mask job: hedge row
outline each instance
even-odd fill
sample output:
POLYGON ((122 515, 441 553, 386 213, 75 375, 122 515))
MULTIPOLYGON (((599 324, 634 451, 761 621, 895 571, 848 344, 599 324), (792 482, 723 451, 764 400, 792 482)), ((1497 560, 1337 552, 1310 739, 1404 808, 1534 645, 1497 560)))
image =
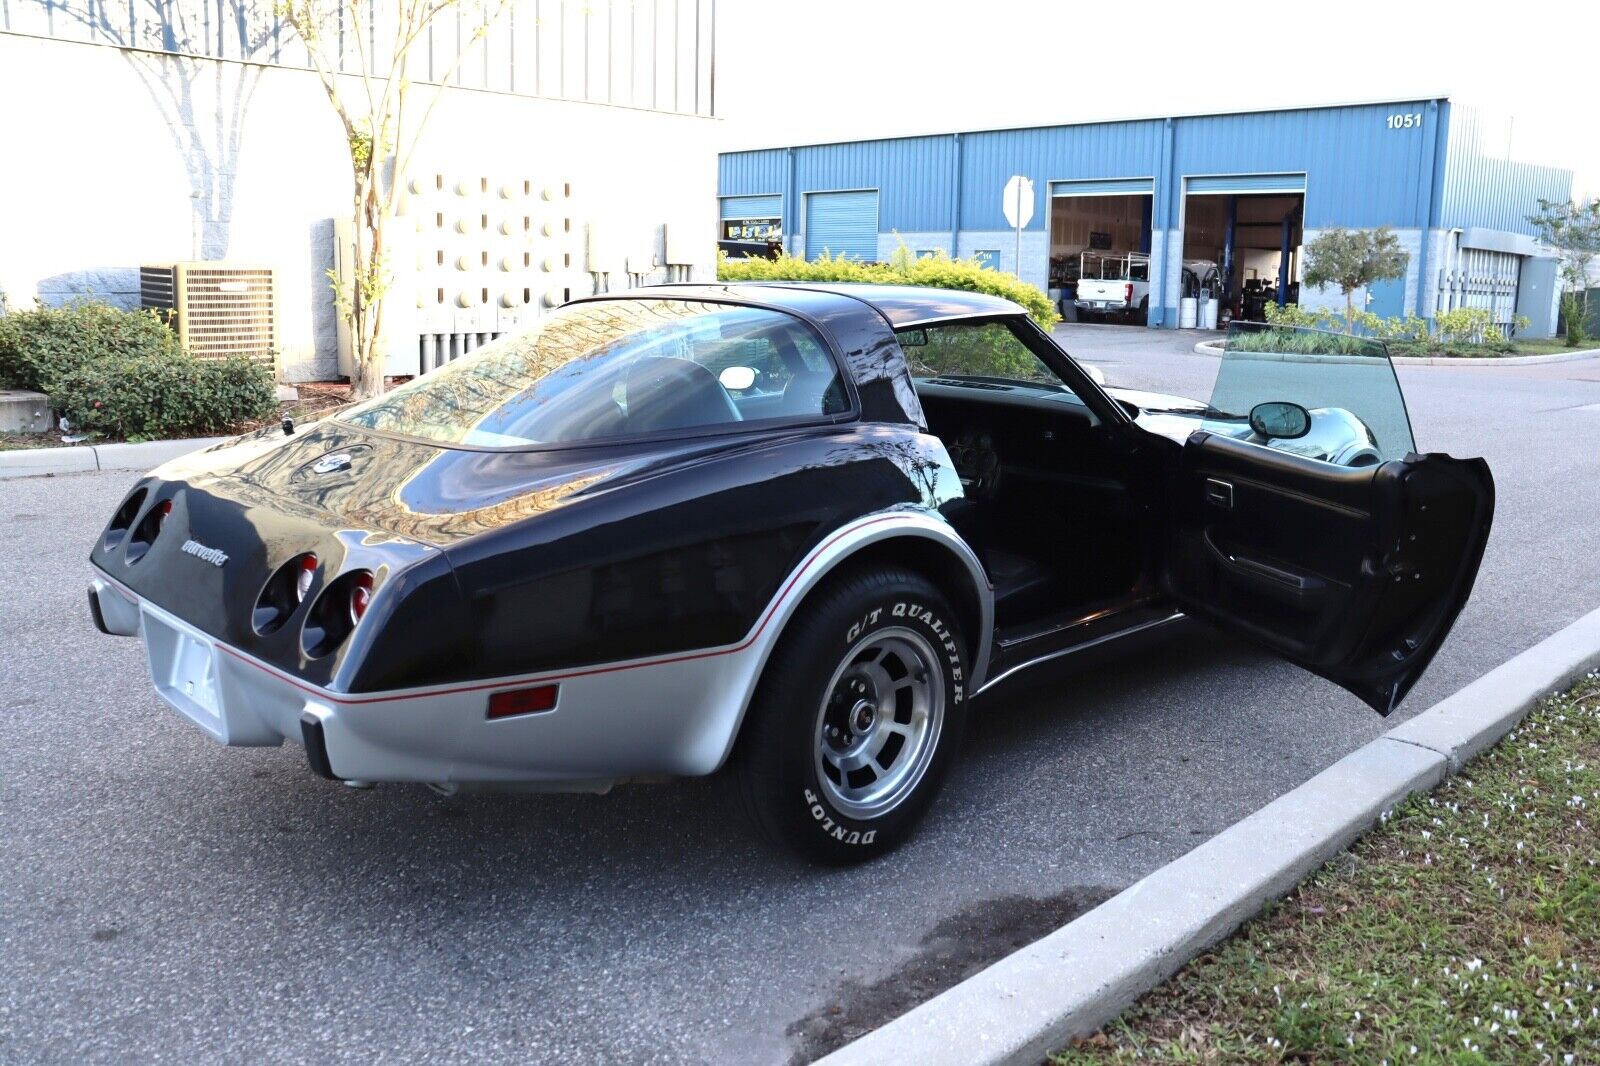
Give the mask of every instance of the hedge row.
POLYGON ((59 307, 0 314, 0 386, 43 392, 74 429, 129 440, 167 438, 226 432, 246 423, 269 418, 278 409, 272 369, 243 359, 204 361, 183 353, 173 332, 153 312, 120 310, 102 303, 82 301, 59 307))
POLYGON ((852 259, 826 255, 811 261, 785 254, 775 259, 731 259, 720 253, 717 276, 724 281, 806 281, 836 283, 904 284, 984 293, 1008 299, 1024 307, 1040 326, 1048 328, 1060 320, 1046 292, 1011 275, 985 267, 976 260, 952 259, 942 251, 925 258, 916 258, 903 243, 888 263, 866 263, 852 259))

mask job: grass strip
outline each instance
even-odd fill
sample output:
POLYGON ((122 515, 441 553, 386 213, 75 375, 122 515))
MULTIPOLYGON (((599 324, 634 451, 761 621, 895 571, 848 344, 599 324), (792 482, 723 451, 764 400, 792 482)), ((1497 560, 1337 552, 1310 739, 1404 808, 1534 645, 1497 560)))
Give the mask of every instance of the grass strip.
POLYGON ((1203 955, 1099 1032, 1051 1056, 1058 1066, 1114 1062, 1235 1063, 1325 1062, 1388 1063, 1600 1063, 1600 806, 1600 676, 1591 673, 1569 693, 1547 699, 1511 734, 1430 795, 1414 797, 1383 818, 1378 828, 1230 938, 1203 955))

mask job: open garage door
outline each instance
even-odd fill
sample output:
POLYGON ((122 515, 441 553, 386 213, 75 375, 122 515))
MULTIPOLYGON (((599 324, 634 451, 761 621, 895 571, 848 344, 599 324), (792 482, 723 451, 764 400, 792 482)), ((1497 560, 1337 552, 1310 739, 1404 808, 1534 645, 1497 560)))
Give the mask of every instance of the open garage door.
POLYGON ((1183 269, 1179 282, 1179 326, 1219 327, 1230 320, 1262 321, 1268 304, 1298 303, 1298 271, 1303 232, 1305 174, 1243 174, 1191 176, 1185 179, 1183 222, 1183 269))
POLYGON ((1049 288, 1061 314, 1066 320, 1105 321, 1141 324, 1146 321, 1151 302, 1159 305, 1158 295, 1149 292, 1153 178, 1114 178, 1051 182, 1049 288), (1118 283, 1092 293, 1078 291, 1086 275, 1091 281, 1118 283))

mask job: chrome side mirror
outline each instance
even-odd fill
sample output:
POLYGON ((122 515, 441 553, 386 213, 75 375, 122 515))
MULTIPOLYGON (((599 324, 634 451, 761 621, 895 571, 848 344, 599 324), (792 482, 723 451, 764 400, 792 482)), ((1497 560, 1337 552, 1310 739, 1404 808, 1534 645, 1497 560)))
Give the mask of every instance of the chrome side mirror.
POLYGON ((1307 435, 1311 428, 1311 417, 1309 411, 1301 405, 1289 402, 1265 402, 1257 405, 1251 409, 1248 420, 1251 430, 1259 436, 1268 439, 1294 440, 1307 435))

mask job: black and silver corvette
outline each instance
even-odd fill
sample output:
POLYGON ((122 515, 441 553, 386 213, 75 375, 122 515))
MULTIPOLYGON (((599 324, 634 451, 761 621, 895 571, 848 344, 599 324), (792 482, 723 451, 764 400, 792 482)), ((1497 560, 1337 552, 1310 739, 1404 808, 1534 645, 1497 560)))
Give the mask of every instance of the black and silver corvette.
POLYGON ((1390 712, 1430 662, 1469 593, 1491 523, 1494 487, 1485 462, 1416 453, 1395 376, 1382 348, 1344 336, 1276 330, 1233 338, 1209 403, 1103 388, 1012 303, 986 296, 911 288, 713 285, 654 288, 572 302, 537 327, 296 432, 262 431, 165 465, 135 485, 93 548, 90 608, 102 631, 142 637, 158 693, 226 745, 304 744, 311 768, 333 779, 598 790, 621 780, 730 772, 763 829, 811 858, 841 863, 873 856, 903 840, 941 786, 976 695, 1022 668, 1192 616, 1251 639, 1390 712))

